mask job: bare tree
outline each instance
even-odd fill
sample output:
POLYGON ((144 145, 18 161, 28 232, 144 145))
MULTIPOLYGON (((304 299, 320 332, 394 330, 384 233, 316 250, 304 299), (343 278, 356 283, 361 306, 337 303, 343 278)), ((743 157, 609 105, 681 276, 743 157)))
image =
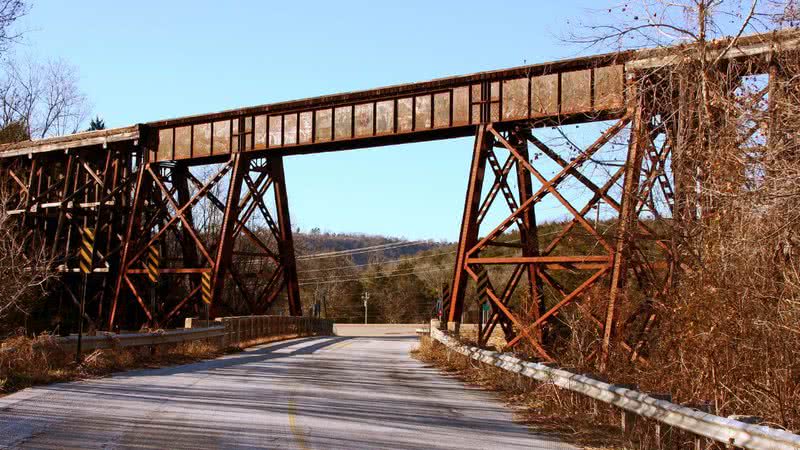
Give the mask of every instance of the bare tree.
POLYGON ((579 22, 577 27, 564 38, 569 42, 584 44, 588 47, 621 50, 697 42, 726 37, 738 37, 742 34, 765 31, 778 27, 793 26, 797 19, 797 0, 639 0, 635 1, 621 1, 617 5, 597 13, 584 15, 589 19, 579 22))
POLYGON ((30 137, 35 139, 78 132, 89 113, 89 102, 78 86, 77 69, 61 60, 49 60, 43 63, 30 58, 23 59, 10 59, 4 63, 2 78, 0 78, 0 127, 5 127, 13 123, 21 123, 26 125, 30 137))
POLYGON ((13 24, 28 11, 28 6, 21 0, 0 0, 0 52, 4 51, 20 37, 22 33, 13 30, 13 24))
MULTIPOLYGON (((659 51, 670 64, 637 74, 638 90, 646 105, 669 130, 672 175, 675 185, 675 208, 669 228, 673 242, 672 257, 679 261, 669 294, 654 300, 656 322, 646 350, 649 366, 633 368, 625 352, 617 347, 612 376, 616 379, 628 379, 651 391, 668 391, 681 402, 712 401, 720 414, 755 414, 765 418, 766 422, 797 430, 800 425, 800 329, 800 223, 796 212, 800 206, 800 142, 797 138, 800 121, 800 56, 796 51, 772 54, 769 63, 753 74, 738 61, 725 58, 745 34, 783 29, 798 24, 797 0, 640 0, 626 2, 599 15, 567 39, 593 47, 618 50, 676 44, 691 44, 659 51), (729 38, 728 42, 712 43, 716 38, 729 38)), ((578 310, 564 350, 568 364, 591 365, 591 337, 584 334, 593 327, 578 310)), ((628 296, 642 295, 629 285, 628 296)), ((780 33, 765 35, 765 43, 780 33)))
POLYGON ((30 234, 23 233, 20 229, 18 219, 7 214, 5 196, 0 194, 0 277, 3 281, 0 285, 0 331, 11 331, 2 328, 21 322, 16 319, 29 315, 33 307, 42 299, 49 284, 56 276, 52 263, 43 244, 30 241, 35 238, 30 234))

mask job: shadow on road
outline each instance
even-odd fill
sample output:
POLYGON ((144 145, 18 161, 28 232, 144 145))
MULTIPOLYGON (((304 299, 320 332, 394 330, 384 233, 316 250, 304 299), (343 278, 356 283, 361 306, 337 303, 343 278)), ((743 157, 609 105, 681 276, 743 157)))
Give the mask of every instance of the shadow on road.
POLYGON ((111 378, 46 386, 41 396, 0 411, 0 449, 6 445, 42 448, 190 448, 197 449, 228 448, 403 448, 408 449, 484 447, 503 448, 564 448, 553 439, 542 437, 533 442, 527 429, 509 420, 509 414, 487 393, 470 389, 407 356, 414 337, 340 337, 306 338, 272 344, 213 360, 181 366, 122 373, 111 378))

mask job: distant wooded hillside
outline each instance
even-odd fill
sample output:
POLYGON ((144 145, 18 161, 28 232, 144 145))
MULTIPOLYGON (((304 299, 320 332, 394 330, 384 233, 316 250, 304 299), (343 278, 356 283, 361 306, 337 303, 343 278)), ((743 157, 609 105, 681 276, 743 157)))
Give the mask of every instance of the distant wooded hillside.
POLYGON ((314 228, 310 233, 296 233, 294 237, 297 256, 302 258, 311 255, 322 253, 353 251, 363 249, 368 251, 352 253, 353 263, 358 264, 363 264, 367 262, 375 255, 376 251, 369 251, 374 248, 384 258, 399 258, 413 255, 419 252, 433 249, 453 244, 445 242, 437 242, 430 240, 411 241, 399 238, 357 233, 338 233, 322 232, 314 228))

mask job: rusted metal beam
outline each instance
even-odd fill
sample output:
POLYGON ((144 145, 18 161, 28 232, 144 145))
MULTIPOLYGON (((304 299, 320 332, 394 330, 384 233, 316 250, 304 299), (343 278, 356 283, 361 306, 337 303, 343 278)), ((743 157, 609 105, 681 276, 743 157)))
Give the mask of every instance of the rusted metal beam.
POLYGON ((282 156, 270 156, 268 160, 269 173, 273 183, 278 220, 279 236, 278 245, 285 286, 286 286, 290 314, 296 316, 302 315, 301 305, 291 224, 282 156))
POLYGON ((126 127, 79 133, 75 134, 9 144, 0 145, 0 159, 31 155, 41 153, 46 153, 88 147, 100 147, 119 142, 128 142, 132 143, 139 140, 141 131, 141 124, 126 127))
POLYGON ((617 229, 617 239, 613 255, 613 264, 611 272, 611 281, 604 328, 601 356, 600 369, 604 369, 608 359, 614 330, 617 305, 617 300, 625 285, 629 254, 632 238, 631 234, 636 220, 636 206, 638 202, 639 184, 641 176, 641 168, 643 156, 643 139, 646 139, 648 118, 645 114, 643 101, 640 97, 632 107, 634 118, 631 125, 631 135, 626 159, 621 204, 617 229))
POLYGON ((113 332, 115 323, 117 309, 119 305, 124 285, 129 284, 126 275, 126 269, 127 263, 131 250, 131 242, 138 224, 140 223, 140 215, 145 198, 145 191, 148 187, 146 181, 147 173, 143 166, 146 162, 140 159, 136 177, 136 183, 133 190, 134 197, 123 241, 118 273, 108 321, 108 330, 113 332))
MULTIPOLYGON (((522 214, 522 226, 520 230, 520 241, 522 245, 522 257, 527 258, 536 258, 540 256, 538 233, 535 211, 535 204, 522 214)), ((528 264, 524 266, 528 278, 530 299, 531 303, 528 314, 531 319, 537 320, 545 311, 542 280, 539 275, 540 267, 534 264, 528 264)), ((516 162, 518 193, 520 202, 526 202, 533 194, 531 175, 522 164, 516 162)), ((525 130, 517 128, 511 132, 509 136, 517 151, 526 161, 530 160, 527 141, 525 135, 525 130)), ((542 343, 544 339, 542 328, 538 326, 534 331, 537 340, 542 343)))
POLYGON ((244 173, 249 167, 248 157, 239 153, 232 156, 232 169, 226 200, 226 208, 223 215, 220 234, 213 266, 212 278, 213 300, 218 301, 221 297, 225 281, 225 276, 231 263, 235 237, 234 230, 239 213, 239 203, 244 173))
POLYGON ((583 256, 530 256, 508 257, 469 257, 465 260, 467 264, 548 264, 571 263, 604 262, 609 262, 612 258, 607 255, 587 255, 583 256))
POLYGON ((455 263, 450 302, 450 309, 447 313, 447 322, 452 322, 456 328, 460 325, 466 286, 466 262, 468 250, 474 246, 478 236, 478 225, 477 220, 488 150, 491 146, 491 135, 487 133, 485 126, 480 126, 476 135, 471 166, 467 188, 461 228, 455 263))
MULTIPOLYGON (((191 206, 184 211, 186 224, 181 233, 181 247, 184 267, 193 268, 198 266, 198 254, 196 245, 188 229, 195 229, 195 224, 191 206)), ((190 204, 191 198, 187 173, 190 169, 185 165, 179 164, 173 169, 172 176, 172 181, 176 189, 178 197, 178 203, 182 205, 190 204)))

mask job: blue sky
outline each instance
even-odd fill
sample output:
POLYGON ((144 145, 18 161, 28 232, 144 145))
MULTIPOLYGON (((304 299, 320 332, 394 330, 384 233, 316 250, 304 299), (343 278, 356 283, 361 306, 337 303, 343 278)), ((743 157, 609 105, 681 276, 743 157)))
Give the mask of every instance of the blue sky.
MULTIPOLYGON (((300 2, 139 1, 134 3, 38 0, 20 25, 28 31, 20 51, 44 58, 59 57, 78 67, 83 89, 109 128, 171 117, 382 86, 571 57, 581 54, 581 48, 563 43, 560 37, 577 22, 605 2, 596 0, 494 2, 461 1, 447 2, 419 1, 387 2, 360 1, 300 2)), ((306 231, 314 227, 337 232, 360 232, 418 239, 457 239, 471 151, 471 138, 288 158, 285 163, 293 224, 306 231)), ((549 218, 546 210, 539 218, 549 218)))

